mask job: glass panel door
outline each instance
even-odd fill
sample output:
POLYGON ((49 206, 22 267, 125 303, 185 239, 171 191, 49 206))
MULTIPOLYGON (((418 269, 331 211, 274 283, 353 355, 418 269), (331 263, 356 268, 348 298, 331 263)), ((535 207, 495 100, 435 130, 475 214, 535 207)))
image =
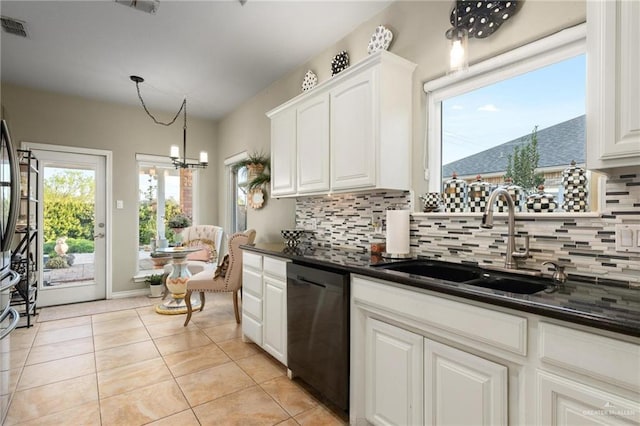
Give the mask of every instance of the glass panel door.
POLYGON ((54 305, 104 299, 106 295, 106 203, 105 156, 43 150, 34 151, 40 162, 41 189, 42 199, 40 205, 42 209, 43 229, 41 233, 42 255, 40 260, 42 275, 40 282, 39 302, 40 306, 54 305))

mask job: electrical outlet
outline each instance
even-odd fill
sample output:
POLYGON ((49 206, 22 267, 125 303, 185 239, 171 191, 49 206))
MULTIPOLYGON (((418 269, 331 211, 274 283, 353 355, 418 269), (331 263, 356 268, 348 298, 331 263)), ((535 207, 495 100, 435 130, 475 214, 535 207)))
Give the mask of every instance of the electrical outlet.
POLYGON ((640 225, 629 225, 617 224, 615 228, 616 252, 627 252, 640 253, 640 225))
POLYGON ((315 218, 310 218, 308 222, 309 229, 314 231, 317 230, 317 219, 315 218))

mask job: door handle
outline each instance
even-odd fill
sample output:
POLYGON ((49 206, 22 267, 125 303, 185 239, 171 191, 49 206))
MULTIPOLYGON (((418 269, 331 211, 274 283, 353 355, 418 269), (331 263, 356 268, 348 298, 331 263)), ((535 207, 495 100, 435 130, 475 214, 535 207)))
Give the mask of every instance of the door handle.
POLYGON ((105 234, 103 233, 99 233, 94 235, 93 234, 93 238, 94 240, 100 238, 104 238, 105 236, 105 234))

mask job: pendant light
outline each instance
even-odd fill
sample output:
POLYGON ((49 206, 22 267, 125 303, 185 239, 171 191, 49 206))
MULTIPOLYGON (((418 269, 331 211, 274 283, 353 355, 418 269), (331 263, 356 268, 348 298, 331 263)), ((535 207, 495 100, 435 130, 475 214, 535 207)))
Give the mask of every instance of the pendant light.
POLYGON ((166 123, 158 120, 150 113, 141 95, 139 85, 140 83, 144 82, 144 78, 137 76, 130 76, 130 79, 135 82, 138 96, 143 107, 148 116, 157 124, 167 126, 172 125, 177 119, 182 111, 183 115, 183 143, 182 158, 180 158, 180 151, 178 145, 171 145, 169 158, 172 160, 172 163, 176 169, 181 168, 206 168, 208 165, 208 154, 205 150, 200 152, 198 162, 194 162, 187 160, 186 155, 187 116, 187 101, 185 97, 178 111, 172 120, 166 123))
POLYGON ((460 20, 461 22, 460 9, 461 5, 459 0, 457 0, 451 13, 451 18, 453 27, 448 30, 445 35, 449 42, 449 68, 448 73, 454 73, 466 70, 468 67, 468 33, 467 29, 459 26, 460 20))

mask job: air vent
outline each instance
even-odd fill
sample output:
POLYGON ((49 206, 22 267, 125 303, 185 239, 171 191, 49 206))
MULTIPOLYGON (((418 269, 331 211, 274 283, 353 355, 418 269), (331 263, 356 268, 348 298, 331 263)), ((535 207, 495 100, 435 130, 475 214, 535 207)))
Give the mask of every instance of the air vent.
POLYGON ((155 14, 160 4, 159 0, 115 0, 116 3, 131 7, 138 10, 151 14, 155 14))
POLYGON ((2 29, 5 32, 26 38, 27 34, 24 22, 8 17, 2 16, 1 18, 0 16, 2 29))

